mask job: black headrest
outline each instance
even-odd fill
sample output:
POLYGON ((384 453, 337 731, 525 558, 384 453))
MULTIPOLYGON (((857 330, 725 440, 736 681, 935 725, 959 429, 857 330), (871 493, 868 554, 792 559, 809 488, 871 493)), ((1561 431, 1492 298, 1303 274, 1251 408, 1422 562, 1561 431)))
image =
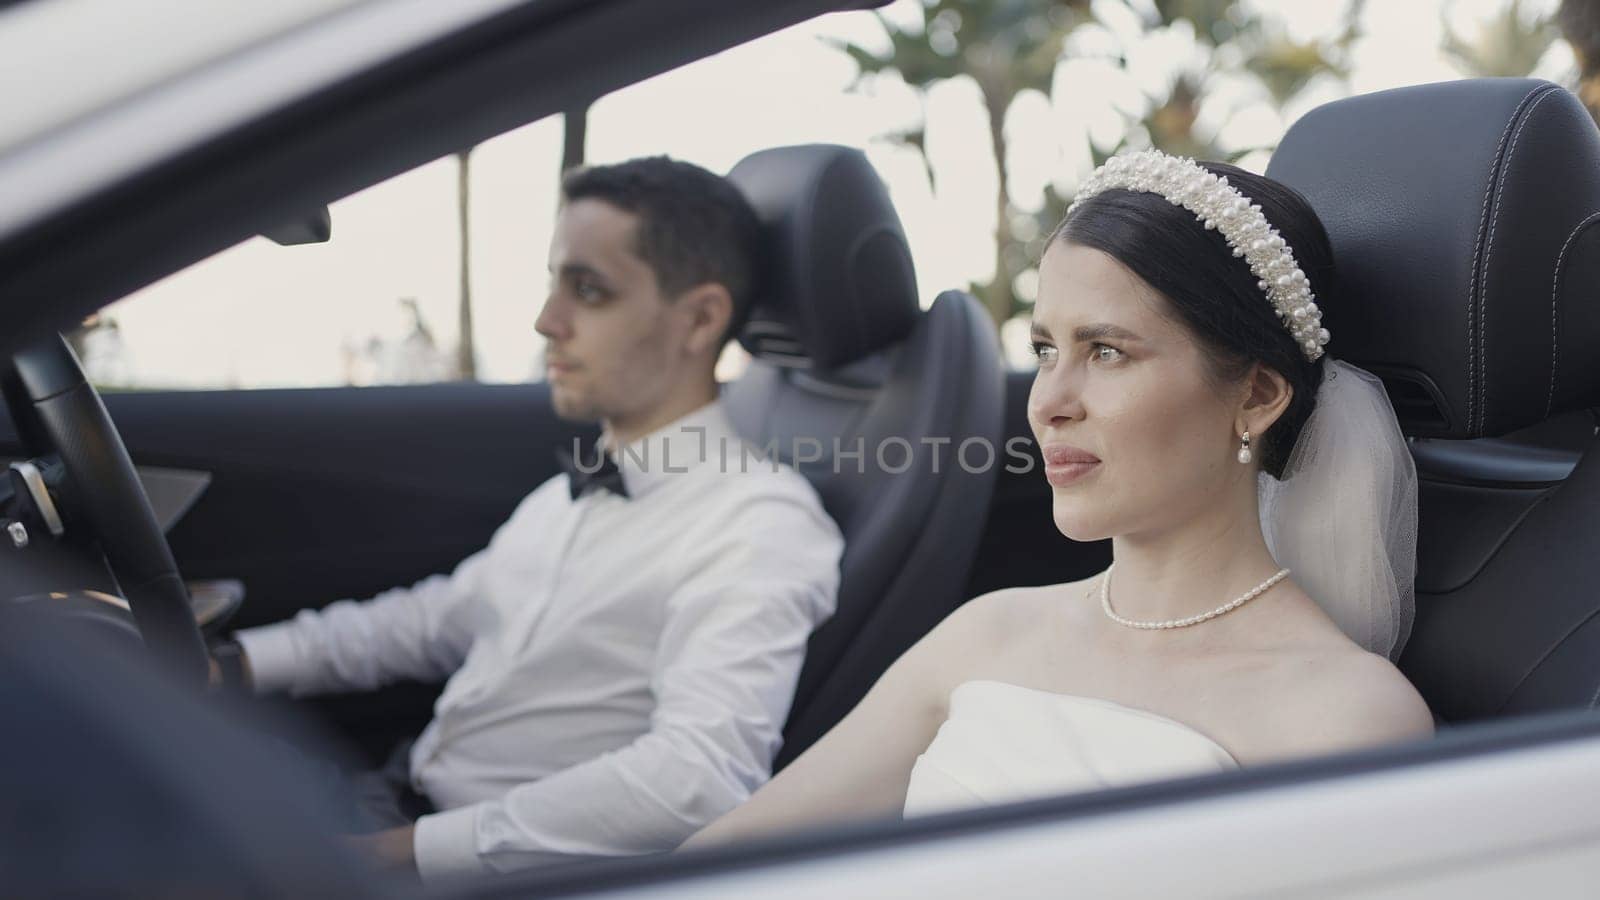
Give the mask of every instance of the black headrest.
POLYGON ((749 324, 740 335, 741 343, 755 356, 808 362, 816 368, 826 370, 849 363, 904 338, 917 322, 920 308, 911 256, 899 220, 880 179, 861 151, 841 146, 809 145, 770 149, 749 155, 727 177, 749 198, 766 230, 764 266, 749 324))
POLYGON ((1313 110, 1288 130, 1266 173, 1304 193, 1326 226, 1334 248, 1339 285, 1336 299, 1324 310, 1333 354, 1383 377, 1407 433, 1421 436, 1468 437, 1503 434, 1561 412, 1600 404, 1600 368, 1587 361, 1600 349, 1600 227, 1600 132, 1576 97, 1552 83, 1531 79, 1474 79, 1398 89, 1338 101, 1313 110))

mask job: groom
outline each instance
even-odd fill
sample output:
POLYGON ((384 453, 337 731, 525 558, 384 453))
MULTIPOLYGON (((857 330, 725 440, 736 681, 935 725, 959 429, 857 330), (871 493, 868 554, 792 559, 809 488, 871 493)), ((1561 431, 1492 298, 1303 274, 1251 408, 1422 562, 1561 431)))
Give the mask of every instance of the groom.
POLYGON ((842 540, 809 484, 788 467, 724 467, 715 448, 741 445, 719 401, 713 365, 749 309, 758 224, 736 188, 704 169, 659 157, 577 171, 567 176, 550 255, 552 285, 535 327, 546 339, 550 394, 559 416, 602 423, 603 438, 524 500, 488 545, 454 570, 361 602, 343 601, 283 623, 240 632, 232 666, 260 691, 316 692, 375 688, 400 679, 448 679, 428 728, 390 768, 395 795, 383 807, 396 827, 352 840, 385 863, 435 876, 515 869, 580 857, 664 851, 742 801, 769 776, 810 632, 833 612, 842 540))

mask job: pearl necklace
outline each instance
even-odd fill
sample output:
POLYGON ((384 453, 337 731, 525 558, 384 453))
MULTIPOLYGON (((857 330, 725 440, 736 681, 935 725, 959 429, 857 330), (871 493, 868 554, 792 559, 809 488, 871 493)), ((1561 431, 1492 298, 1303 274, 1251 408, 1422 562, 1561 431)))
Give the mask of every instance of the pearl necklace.
POLYGON ((1195 625, 1230 612, 1265 592, 1290 574, 1290 569, 1284 568, 1254 588, 1219 608, 1203 614, 1180 619, 1152 622, 1146 622, 1127 619, 1114 612, 1110 604, 1109 593, 1109 581, 1112 567, 1108 566, 1101 580, 1100 600, 1104 612, 1110 619, 1126 627, 1150 630, 1171 629, 1195 625))

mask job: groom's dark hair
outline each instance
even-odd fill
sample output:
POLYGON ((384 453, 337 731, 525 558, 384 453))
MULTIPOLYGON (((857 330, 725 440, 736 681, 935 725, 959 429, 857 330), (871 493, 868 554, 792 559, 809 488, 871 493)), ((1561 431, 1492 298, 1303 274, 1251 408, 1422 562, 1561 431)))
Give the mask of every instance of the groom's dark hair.
POLYGON ((571 170, 562 179, 562 203, 594 198, 639 217, 634 241, 636 254, 651 267, 664 294, 671 298, 690 288, 708 282, 719 283, 729 292, 734 308, 724 340, 732 339, 744 327, 753 301, 760 259, 761 226, 756 214, 743 194, 728 180, 698 166, 660 155, 571 170))
MULTIPOLYGON (((1153 193, 1111 188, 1084 200, 1061 222, 1052 238, 1108 253, 1167 299, 1178 317, 1205 348, 1211 374, 1218 384, 1237 383, 1257 361, 1281 374, 1292 388, 1292 400, 1277 421, 1256 441, 1264 471, 1280 479, 1296 439, 1313 410, 1326 356, 1308 362, 1244 259, 1236 258, 1219 230, 1207 230, 1193 213, 1153 193)), ((1324 227, 1304 197, 1289 186, 1226 164, 1201 162, 1200 166, 1221 177, 1260 207, 1267 221, 1277 228, 1309 282, 1319 308, 1326 310, 1337 304, 1333 253, 1324 227)))

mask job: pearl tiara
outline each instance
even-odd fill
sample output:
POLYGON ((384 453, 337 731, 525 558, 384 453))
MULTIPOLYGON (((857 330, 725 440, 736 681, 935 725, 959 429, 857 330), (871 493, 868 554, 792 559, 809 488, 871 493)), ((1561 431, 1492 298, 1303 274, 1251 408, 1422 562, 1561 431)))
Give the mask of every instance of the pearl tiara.
POLYGON ((1261 288, 1309 361, 1318 360, 1331 336, 1321 325, 1321 316, 1304 271, 1300 269, 1290 248, 1261 212, 1261 208, 1228 183, 1227 178, 1210 173, 1192 160, 1149 150, 1116 156, 1106 161, 1082 184, 1068 210, 1068 215, 1086 200, 1110 188, 1157 194, 1196 215, 1207 229, 1219 230, 1236 257, 1246 259, 1261 288))

